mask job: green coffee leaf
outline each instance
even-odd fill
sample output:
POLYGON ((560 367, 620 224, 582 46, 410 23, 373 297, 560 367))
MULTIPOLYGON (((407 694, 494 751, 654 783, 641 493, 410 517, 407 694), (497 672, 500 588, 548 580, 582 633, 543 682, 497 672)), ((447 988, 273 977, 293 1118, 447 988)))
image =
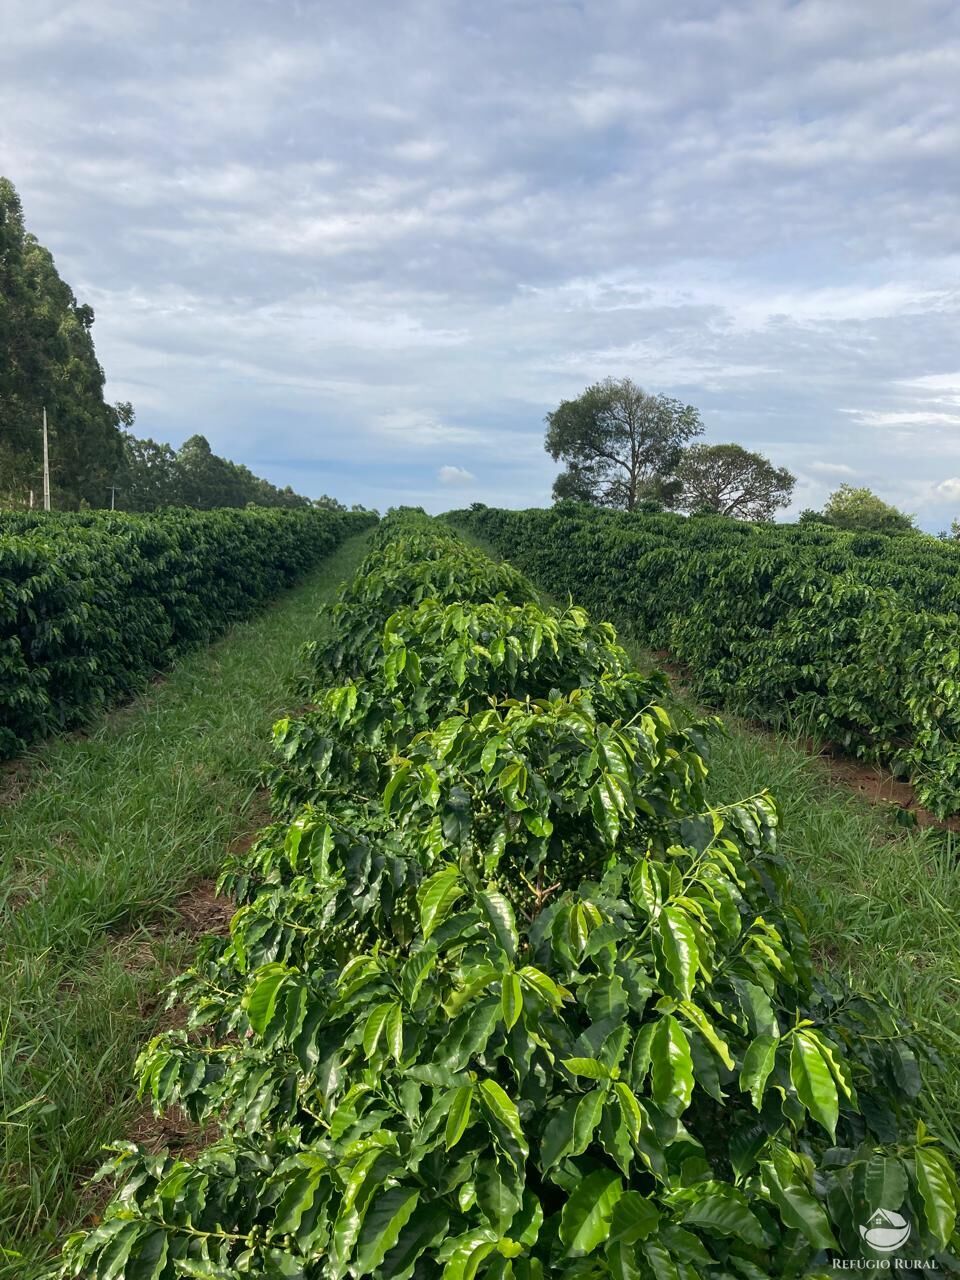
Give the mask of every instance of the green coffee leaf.
POLYGON ((395 1246, 387 1252, 383 1260, 383 1274, 397 1280, 409 1280, 418 1259, 428 1250, 434 1250, 446 1236, 449 1226, 449 1213, 441 1201, 435 1200, 429 1203, 419 1203, 407 1222, 402 1228, 395 1246))
POLYGON ((136 1238, 123 1269, 124 1280, 156 1280, 165 1269, 168 1255, 169 1235, 163 1227, 151 1230, 136 1238))
POLYGON ((574 1057, 562 1060, 562 1064, 571 1074, 595 1080, 604 1080, 612 1078, 609 1069, 595 1058, 574 1057))
POLYGON ((383 794, 382 801, 385 812, 389 815, 391 812, 394 798, 409 779, 411 774, 411 766, 409 762, 404 762, 396 768, 385 788, 383 794))
POLYGON ((690 1001, 682 1001, 678 1009, 700 1032, 703 1037, 714 1051, 727 1069, 733 1071, 736 1065, 728 1045, 720 1036, 712 1022, 702 1010, 690 1001))
POLYGON ((442 1280, 474 1280, 482 1263, 496 1248, 496 1234, 489 1228, 484 1228, 469 1232, 457 1238, 455 1248, 447 1260, 442 1273, 442 1280))
POLYGON ((661 912, 657 920, 660 941, 667 968, 680 995, 686 1000, 690 1000, 700 960, 695 931, 686 912, 675 906, 666 906, 661 912))
POLYGON ((389 1001, 378 1004, 369 1014, 365 1022, 362 1040, 364 1052, 368 1059, 372 1058, 377 1049, 381 1038, 387 1030, 388 1018, 396 1007, 394 1003, 389 1001))
POLYGON ((288 974, 286 967, 280 964, 270 964, 257 971, 245 996, 243 1003, 252 1027, 261 1036, 265 1034, 272 1022, 276 1008, 278 993, 288 974))
POLYGON ((942 1153, 935 1148, 927 1146, 918 1146, 915 1151, 916 1180, 923 1202, 926 1220, 931 1233, 938 1241, 945 1248, 953 1233, 957 1217, 958 1205, 955 1193, 956 1184, 946 1159, 942 1153))
POLYGON ((631 1245, 650 1236, 658 1227, 660 1220, 660 1211, 652 1201, 635 1191, 624 1192, 615 1205, 611 1217, 609 1237, 612 1243, 618 1241, 631 1245))
POLYGON ((566 1257, 581 1257, 589 1254, 608 1238, 614 1207, 624 1192, 619 1174, 606 1170, 598 1170, 587 1176, 567 1200, 561 1213, 560 1238, 566 1248, 566 1257))
POLYGON ((370 1275, 379 1268, 386 1255, 397 1243, 401 1233, 416 1209, 421 1194, 420 1189, 398 1186, 387 1190, 374 1197, 365 1215, 357 1245, 356 1276, 370 1275))
POLYGON ((703 1231, 720 1235, 736 1237, 757 1248, 763 1248, 766 1243, 766 1236, 759 1220, 748 1206, 744 1195, 737 1189, 715 1181, 698 1184, 682 1197, 682 1221, 685 1225, 694 1226, 703 1231))
POLYGON ((801 1030, 794 1034, 791 1047, 790 1068, 791 1079, 800 1100, 815 1119, 835 1138, 838 1115, 838 1095, 837 1086, 829 1066, 820 1050, 818 1039, 812 1032, 801 1030))
POLYGON ((394 1002, 388 1012, 384 1029, 386 1043, 389 1051, 395 1062, 399 1062, 403 1055, 403 1018, 401 1006, 394 1002))
POLYGON ((420 920, 424 941, 428 940, 432 933, 444 922, 453 906, 465 891, 465 886, 456 867, 449 867, 441 870, 423 882, 418 892, 418 902, 420 909, 420 920))
POLYGON ((780 1043, 779 1038, 768 1034, 763 1034, 756 1037, 746 1049, 740 1074, 740 1087, 742 1091, 750 1093, 753 1104, 758 1111, 761 1107, 767 1081, 775 1065, 776 1054, 780 1043))
POLYGON ((494 1157, 484 1157, 477 1162, 475 1179, 477 1203, 489 1226, 501 1237, 509 1233, 513 1220, 520 1208, 522 1196, 522 1185, 517 1173, 507 1161, 502 1163, 494 1157))
POLYGON ((507 1156, 519 1167, 528 1154, 528 1146, 524 1136, 516 1104, 494 1080, 482 1080, 478 1086, 478 1097, 507 1156))
POLYGON ((469 1123, 470 1119, 474 1090, 472 1085, 458 1087, 453 1096, 447 1118, 445 1133, 445 1147, 448 1151, 458 1143, 469 1123))
POLYGON ((597 827, 610 845, 616 844, 620 829, 620 811, 623 801, 615 780, 609 773, 603 773, 590 790, 589 795, 593 816, 597 827))
POLYGON ((583 1095, 578 1101, 574 1113, 572 1131, 569 1143, 563 1154, 576 1156, 584 1153, 590 1144, 601 1118, 607 1094, 603 1089, 595 1089, 583 1095))
POLYGON ((658 1104, 671 1115, 679 1115, 690 1105, 694 1084, 693 1065, 689 1044, 680 1024, 672 1014, 664 1014, 659 1020, 650 1045, 652 1068, 652 1094, 658 1104))
POLYGON ((499 943, 511 962, 515 959, 519 945, 519 941, 513 909, 504 895, 497 890, 492 888, 478 894, 478 900, 487 918, 492 926, 499 943))
POLYGON ((523 1006, 522 990, 519 976, 513 972, 503 976, 501 998, 504 1022, 508 1030, 512 1029, 517 1022, 521 1014, 523 1006))
POLYGON ((771 1201, 778 1210, 786 1226, 798 1229, 814 1247, 819 1249, 836 1248, 837 1243, 830 1228, 826 1213, 807 1188, 791 1181, 782 1182, 774 1164, 763 1160, 760 1165, 763 1175, 764 1186, 771 1201))
POLYGON ((864 1194, 867 1207, 871 1212, 879 1209, 899 1210, 908 1192, 908 1177, 903 1164, 897 1157, 887 1156, 878 1152, 871 1157, 866 1166, 864 1174, 864 1194))

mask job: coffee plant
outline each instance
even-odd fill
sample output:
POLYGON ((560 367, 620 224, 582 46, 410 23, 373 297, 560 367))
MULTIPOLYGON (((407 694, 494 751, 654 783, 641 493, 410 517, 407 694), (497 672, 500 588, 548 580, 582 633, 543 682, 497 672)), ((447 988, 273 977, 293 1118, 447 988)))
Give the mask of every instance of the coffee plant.
POLYGON ((697 693, 712 705, 726 705, 778 722, 786 709, 829 741, 864 760, 883 763, 913 783, 920 801, 942 817, 960 810, 960 548, 925 536, 852 533, 814 525, 752 525, 724 518, 617 513, 562 503, 550 510, 504 511, 482 507, 451 513, 450 519, 488 540, 555 594, 572 594, 597 611, 619 618, 644 645, 666 651, 685 668, 697 693))
POLYGON ((0 758, 17 754, 26 744, 55 730, 73 727, 132 693, 145 678, 187 647, 206 642, 291 583, 349 535, 370 523, 372 516, 336 511, 247 509, 204 512, 181 510, 145 516, 101 512, 77 515, 0 515, 0 758))
POLYGON ((195 1157, 177 1158, 118 1143, 101 1173, 118 1187, 99 1222, 67 1240, 57 1275, 115 1280, 341 1279, 478 1280, 732 1280, 831 1275, 832 1260, 877 1261, 860 1228, 880 1209, 910 1220, 909 1258, 955 1271, 959 1190, 952 1164, 917 1116, 924 1053, 891 1010, 814 972, 777 849, 778 807, 766 792, 714 809, 704 796, 713 721, 680 724, 662 678, 634 673, 612 630, 577 608, 546 608, 516 571, 491 563, 420 513, 395 513, 383 522, 368 560, 328 613, 310 655, 316 688, 307 711, 276 726, 275 821, 248 852, 229 859, 220 884, 238 903, 227 938, 210 940, 170 991, 181 1025, 152 1039, 137 1062, 141 1093, 159 1111, 179 1105, 210 1138, 195 1157))

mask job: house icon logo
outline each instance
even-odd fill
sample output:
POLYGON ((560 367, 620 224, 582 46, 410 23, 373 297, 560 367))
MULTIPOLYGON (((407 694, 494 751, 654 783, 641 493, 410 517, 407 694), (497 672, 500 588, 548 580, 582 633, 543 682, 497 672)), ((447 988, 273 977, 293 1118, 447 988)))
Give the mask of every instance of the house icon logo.
POLYGON ((911 1225, 900 1213, 890 1210, 879 1209, 873 1213, 868 1221, 859 1227, 860 1234, 864 1241, 877 1251, 883 1253, 889 1253, 897 1249, 907 1241, 911 1232, 911 1225))

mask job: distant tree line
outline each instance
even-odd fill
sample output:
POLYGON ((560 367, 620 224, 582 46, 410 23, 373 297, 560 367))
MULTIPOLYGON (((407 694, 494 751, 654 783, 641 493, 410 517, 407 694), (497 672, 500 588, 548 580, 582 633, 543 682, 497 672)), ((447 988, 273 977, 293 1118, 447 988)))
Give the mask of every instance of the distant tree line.
POLYGON ((92 334, 94 310, 79 301, 58 274, 51 254, 25 227, 21 203, 12 182, 0 176, 0 506, 27 506, 32 492, 37 506, 42 494, 42 411, 47 410, 52 500, 59 510, 109 506, 113 494, 117 508, 148 512, 167 505, 209 508, 224 506, 340 506, 331 498, 311 500, 254 475, 248 468, 215 455, 203 435, 193 435, 178 450, 150 439, 138 439, 133 433, 134 411, 130 403, 108 404, 104 398, 104 373, 96 357, 92 334))
MULTIPOLYGON (((797 478, 786 468, 774 466, 763 454, 752 452, 735 443, 714 444, 692 443, 704 430, 698 409, 673 398, 647 393, 630 379, 606 379, 590 386, 576 398, 564 401, 546 416, 545 450, 565 466, 554 482, 553 495, 556 501, 569 499, 629 510, 649 511, 673 509, 695 514, 718 514, 751 521, 768 521, 790 502, 797 478)), ((823 511, 805 510, 798 519, 844 528, 892 533, 915 532, 914 517, 884 502, 868 489, 842 485, 830 498, 823 511)), ((960 526, 955 522, 950 536, 960 538, 960 526)))
POLYGON ((116 506, 129 511, 153 511, 164 507, 179 506, 207 509, 222 507, 241 507, 251 504, 264 507, 342 507, 335 499, 324 497, 314 500, 298 495, 289 485, 282 489, 254 474, 246 467, 214 454, 207 439, 199 434, 191 436, 178 450, 149 438, 139 439, 130 432, 124 432, 121 462, 117 474, 116 506))

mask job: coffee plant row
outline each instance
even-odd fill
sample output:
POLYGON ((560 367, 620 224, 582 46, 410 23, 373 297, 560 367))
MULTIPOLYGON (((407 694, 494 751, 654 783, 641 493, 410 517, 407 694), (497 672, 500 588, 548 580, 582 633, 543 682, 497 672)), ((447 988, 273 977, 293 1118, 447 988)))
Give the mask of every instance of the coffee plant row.
POLYGON ((960 810, 960 548, 928 537, 854 533, 807 525, 750 525, 723 518, 615 513, 571 504, 544 510, 508 511, 477 507, 450 515, 521 565, 545 588, 565 596, 570 592, 591 607, 622 620, 643 644, 666 651, 686 668, 697 693, 712 705, 727 705, 777 722, 788 708, 819 735, 863 759, 887 765, 914 784, 920 801, 942 817, 960 810))
POLYGON ((181 650, 204 643, 294 581, 349 534, 369 524, 370 516, 323 510, 285 511, 253 509, 209 512, 182 511, 146 516, 101 513, 85 515, 0 515, 0 758, 16 754, 28 743, 52 731, 81 724, 98 711, 130 695, 148 674, 165 666, 181 650))
POLYGON ((681 727, 667 710, 664 678, 634 672, 609 623, 594 623, 582 608, 544 608, 520 573, 473 550, 421 514, 396 512, 382 524, 371 556, 328 614, 312 654, 317 687, 309 710, 276 724, 275 821, 247 854, 230 859, 220 884, 239 904, 227 938, 210 940, 172 990, 182 1026, 154 1038, 138 1060, 141 1093, 159 1110, 182 1107, 209 1138, 197 1155, 180 1159, 120 1143, 103 1172, 120 1186, 98 1224, 67 1241, 59 1275, 102 1279, 467 1280, 745 1280, 829 1273, 830 1259, 875 1260, 860 1230, 880 1210, 910 1222, 909 1256, 951 1268, 960 1191, 950 1161, 917 1117, 923 1055, 887 1007, 814 976, 801 926, 783 901, 784 871, 776 851, 777 807, 766 793, 719 810, 707 804, 705 752, 715 721, 681 727))

